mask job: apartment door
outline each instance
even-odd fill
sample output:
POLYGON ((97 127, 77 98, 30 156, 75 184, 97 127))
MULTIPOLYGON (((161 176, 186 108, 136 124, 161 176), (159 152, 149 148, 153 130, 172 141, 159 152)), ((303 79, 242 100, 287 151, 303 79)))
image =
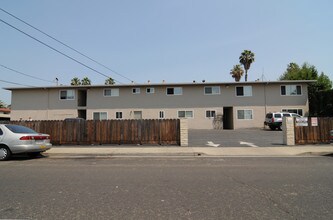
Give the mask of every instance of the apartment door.
POLYGON ((233 114, 233 107, 224 107, 223 110, 223 129, 234 129, 233 114))

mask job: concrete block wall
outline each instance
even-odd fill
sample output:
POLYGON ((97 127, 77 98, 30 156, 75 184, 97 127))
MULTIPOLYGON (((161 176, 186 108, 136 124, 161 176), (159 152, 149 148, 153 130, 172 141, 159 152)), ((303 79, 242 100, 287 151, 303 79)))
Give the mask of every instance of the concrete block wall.
POLYGON ((292 117, 285 117, 284 116, 282 125, 283 133, 283 144, 289 146, 294 146, 295 144, 295 139, 294 122, 294 118, 292 117))
POLYGON ((183 147, 188 146, 188 119, 180 119, 180 146, 185 146, 183 147))

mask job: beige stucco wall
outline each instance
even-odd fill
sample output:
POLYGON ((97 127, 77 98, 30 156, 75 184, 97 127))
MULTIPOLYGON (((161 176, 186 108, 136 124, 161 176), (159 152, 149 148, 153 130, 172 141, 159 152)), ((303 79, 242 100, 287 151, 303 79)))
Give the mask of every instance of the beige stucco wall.
MULTIPOLYGON (((160 86, 147 85, 136 86, 142 90, 140 94, 132 94, 132 90, 135 86, 114 86, 111 88, 119 88, 119 96, 115 97, 104 97, 104 87, 90 87, 84 88, 80 87, 33 89, 12 90, 12 120, 26 120, 30 117, 34 120, 61 120, 65 118, 78 117, 78 109, 87 110, 87 119, 93 119, 93 112, 107 112, 109 119, 115 119, 117 112, 123 112, 123 119, 134 119, 133 111, 142 111, 142 119, 155 119, 159 117, 159 112, 164 110, 165 118, 177 118, 179 110, 193 111, 194 117, 188 119, 188 128, 193 129, 197 128, 204 129, 210 129, 214 128, 214 120, 206 117, 206 110, 215 110, 217 114, 223 115, 223 107, 233 107, 233 124, 235 129, 253 127, 262 127, 266 113, 280 111, 285 108, 290 109, 302 109, 304 114, 308 114, 308 109, 307 88, 306 84, 302 84, 302 95, 298 96, 281 96, 280 92, 281 84, 253 84, 252 87, 252 96, 248 97, 236 97, 236 86, 245 86, 250 84, 239 84, 216 84, 220 89, 220 94, 214 95, 204 95, 204 89, 205 85, 201 84, 185 85, 178 85, 184 89, 182 95, 166 95, 166 87, 177 87, 179 86, 158 85, 160 86), (60 100, 59 96, 60 90, 75 89, 75 96, 74 100, 60 100), (87 107, 78 107, 78 89, 83 89, 87 91, 87 107), (241 120, 237 118, 237 110, 253 110, 253 118, 249 120, 241 120), (154 87, 156 93, 150 94, 146 93, 147 87, 154 87)), ((215 86, 213 83, 206 86, 215 86)))

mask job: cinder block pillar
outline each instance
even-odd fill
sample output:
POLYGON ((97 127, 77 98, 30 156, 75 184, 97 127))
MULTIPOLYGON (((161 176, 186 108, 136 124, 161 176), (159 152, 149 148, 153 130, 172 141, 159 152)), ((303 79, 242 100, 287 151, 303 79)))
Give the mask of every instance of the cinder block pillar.
POLYGON ((180 146, 188 146, 188 123, 187 119, 180 119, 180 146))
POLYGON ((294 124, 294 118, 292 117, 284 117, 283 120, 282 128, 283 130, 283 144, 288 146, 292 146, 295 145, 295 141, 294 124))

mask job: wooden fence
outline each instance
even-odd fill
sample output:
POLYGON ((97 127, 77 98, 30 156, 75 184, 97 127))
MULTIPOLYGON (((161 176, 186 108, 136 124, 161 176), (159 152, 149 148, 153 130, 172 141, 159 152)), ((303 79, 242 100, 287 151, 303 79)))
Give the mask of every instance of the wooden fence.
POLYGON ((295 144, 311 144, 330 143, 330 131, 333 130, 333 118, 318 117, 318 118, 309 118, 308 119, 302 122, 297 122, 295 117, 295 144))
POLYGON ((41 133, 51 134, 51 144, 58 145, 76 145, 81 144, 85 145, 104 144, 133 144, 172 145, 180 145, 180 119, 166 119, 164 120, 104 120, 100 121, 94 120, 55 121, 16 121, 4 122, 6 123, 17 124, 29 127, 41 133))

